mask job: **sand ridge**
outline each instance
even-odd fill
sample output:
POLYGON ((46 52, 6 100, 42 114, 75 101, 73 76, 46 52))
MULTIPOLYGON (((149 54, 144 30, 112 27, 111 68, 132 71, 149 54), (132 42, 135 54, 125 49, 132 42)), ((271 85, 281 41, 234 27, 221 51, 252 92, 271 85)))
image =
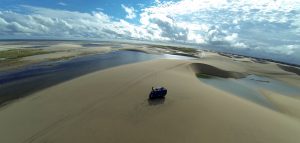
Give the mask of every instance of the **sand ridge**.
MULTIPOLYGON (((210 142, 231 143, 250 142, 295 143, 300 141, 300 123, 298 119, 263 107, 205 84, 194 75, 204 69, 208 73, 216 70, 221 73, 231 72, 235 66, 231 65, 217 67, 213 67, 219 64, 207 59, 205 63, 193 60, 155 60, 139 63, 126 65, 104 70, 83 76, 73 80, 51 87, 11 104, 0 112, 0 142, 59 142, 63 143, 100 142, 158 142, 179 142, 210 142), (169 90, 166 99, 158 102, 147 101, 151 86, 164 85, 169 90)), ((247 70, 241 66, 237 66, 237 71, 247 70)), ((228 74, 234 76, 237 74, 228 74)))

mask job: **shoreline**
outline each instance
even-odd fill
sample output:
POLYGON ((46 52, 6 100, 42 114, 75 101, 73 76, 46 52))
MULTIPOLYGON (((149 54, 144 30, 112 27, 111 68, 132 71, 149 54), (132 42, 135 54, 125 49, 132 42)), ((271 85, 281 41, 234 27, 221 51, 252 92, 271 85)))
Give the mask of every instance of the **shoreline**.
POLYGON ((149 60, 161 57, 157 55, 152 55, 141 53, 122 51, 117 51, 104 54, 100 54, 90 55, 74 58, 66 61, 58 62, 47 62, 29 66, 25 68, 13 70, 13 72, 2 73, 0 76, 0 108, 12 102, 17 99, 25 97, 35 92, 75 78, 94 72, 108 68, 111 68, 116 66, 149 60), (136 58, 126 59, 125 55, 126 56, 141 56, 144 58, 136 58))

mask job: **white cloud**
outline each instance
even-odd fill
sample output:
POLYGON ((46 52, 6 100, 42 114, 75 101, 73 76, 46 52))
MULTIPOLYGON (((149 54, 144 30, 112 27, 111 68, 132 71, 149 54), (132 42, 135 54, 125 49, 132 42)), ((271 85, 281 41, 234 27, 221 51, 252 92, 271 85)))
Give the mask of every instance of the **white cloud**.
POLYGON ((122 4, 121 7, 122 5, 122 7, 125 11, 127 13, 126 18, 128 19, 132 19, 136 17, 135 10, 133 7, 128 7, 122 4))
POLYGON ((139 3, 136 5, 140 8, 144 8, 145 6, 145 4, 139 3))
POLYGON ((181 34, 186 34, 186 36, 181 35, 187 42, 204 44, 208 47, 215 47, 215 49, 227 47, 226 50, 231 47, 236 51, 243 51, 251 50, 258 53, 267 55, 269 53, 285 55, 293 55, 300 54, 299 46, 291 48, 286 45, 299 45, 300 33, 300 1, 290 0, 278 0, 274 1, 266 0, 239 0, 235 1, 221 0, 182 0, 174 2, 175 1, 156 3, 155 6, 148 7, 143 9, 140 15, 140 21, 142 25, 146 25, 159 32, 161 37, 170 40, 179 41, 176 38, 178 29, 180 29, 187 32, 181 32, 181 34), (164 21, 164 24, 158 24, 157 19, 164 21), (168 28, 166 28, 166 23, 168 23, 168 28), (169 35, 163 34, 165 33, 169 33, 169 35))
POLYGON ((161 4, 161 1, 159 0, 155 0, 156 5, 157 4, 161 4))
POLYGON ((0 13, 0 17, 6 21, 4 28, 7 29, 7 34, 13 35, 11 34, 27 33, 32 36, 36 36, 57 37, 66 38, 70 37, 81 38, 108 38, 119 37, 120 30, 115 27, 117 22, 111 20, 111 18, 105 14, 101 12, 85 13, 74 12, 59 10, 55 10, 44 8, 26 6, 24 7, 32 12, 28 14, 17 13, 10 11, 5 11, 0 13))
POLYGON ((105 10, 102 8, 96 8, 96 10, 101 11, 105 10))
POLYGON ((274 53, 276 54, 287 55, 291 55, 295 53, 297 49, 300 49, 300 45, 280 45, 282 46, 269 47, 265 48, 261 48, 261 49, 268 50, 268 52, 274 53), (282 50, 283 49, 285 50, 282 50))
POLYGON ((65 6, 67 6, 67 4, 63 2, 59 2, 58 5, 65 6))
POLYGON ((0 12, 0 24, 1 28, 0 33, 1 33, 0 38, 7 38, 7 35, 14 36, 20 36, 55 38, 79 38, 86 39, 90 38, 105 39, 113 39, 117 38, 124 39, 132 39, 155 40, 164 40, 157 31, 148 28, 144 26, 132 24, 122 19, 118 20, 107 15, 100 11, 88 13, 74 12, 76 11, 58 10, 38 7, 26 6, 21 6, 27 10, 27 14, 10 11, 4 11, 0 12))

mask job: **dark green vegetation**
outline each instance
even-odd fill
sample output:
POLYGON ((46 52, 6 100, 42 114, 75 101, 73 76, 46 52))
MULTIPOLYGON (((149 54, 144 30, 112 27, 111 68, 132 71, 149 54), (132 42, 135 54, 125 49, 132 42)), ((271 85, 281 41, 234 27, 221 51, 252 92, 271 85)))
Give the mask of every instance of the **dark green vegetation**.
POLYGON ((176 55, 191 57, 195 58, 199 58, 199 56, 197 56, 199 52, 198 50, 194 48, 180 47, 171 46, 161 45, 150 45, 151 48, 158 48, 171 51, 171 54, 176 55))
POLYGON ((194 53, 198 52, 197 49, 192 48, 180 47, 170 46, 158 45, 154 45, 151 47, 154 47, 164 49, 170 49, 180 51, 186 53, 194 54, 194 53))
POLYGON ((196 76, 199 78, 206 78, 207 79, 215 77, 213 76, 208 74, 200 73, 196 73, 196 76))
POLYGON ((285 70, 285 71, 294 73, 300 76, 300 69, 296 67, 289 66, 277 64, 277 66, 283 70, 285 70))
POLYGON ((223 78, 233 78, 237 79, 246 77, 248 75, 247 73, 243 73, 232 71, 227 71, 210 65, 202 63, 195 63, 191 64, 191 66, 192 70, 193 69, 196 74, 197 77, 204 78, 210 78, 214 77, 223 78))
POLYGON ((10 50, 0 51, 0 59, 8 60, 12 60, 19 59, 23 57, 31 56, 36 55, 51 53, 50 51, 45 51, 41 49, 12 49, 10 50))

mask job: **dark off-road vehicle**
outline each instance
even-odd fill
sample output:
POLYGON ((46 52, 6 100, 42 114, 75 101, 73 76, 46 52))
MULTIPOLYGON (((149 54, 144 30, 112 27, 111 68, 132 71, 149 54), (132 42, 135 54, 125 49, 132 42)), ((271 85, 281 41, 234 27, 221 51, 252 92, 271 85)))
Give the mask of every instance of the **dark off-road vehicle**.
POLYGON ((149 99, 151 99, 164 98, 167 93, 167 89, 163 87, 154 87, 156 88, 152 87, 152 90, 149 95, 149 99))

